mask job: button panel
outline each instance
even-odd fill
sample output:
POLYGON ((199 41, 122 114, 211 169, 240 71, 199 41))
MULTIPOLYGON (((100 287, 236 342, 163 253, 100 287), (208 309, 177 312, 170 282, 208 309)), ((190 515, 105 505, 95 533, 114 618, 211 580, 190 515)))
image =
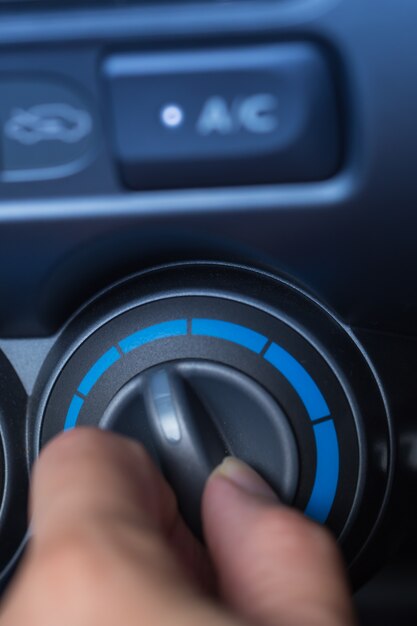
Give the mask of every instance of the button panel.
POLYGON ((320 49, 308 43, 288 43, 277 45, 243 49, 184 52, 169 54, 121 54, 110 57, 105 63, 105 75, 110 95, 116 156, 125 185, 136 189, 153 189, 314 181, 328 178, 336 172, 340 161, 340 139, 336 98, 329 69, 320 49))

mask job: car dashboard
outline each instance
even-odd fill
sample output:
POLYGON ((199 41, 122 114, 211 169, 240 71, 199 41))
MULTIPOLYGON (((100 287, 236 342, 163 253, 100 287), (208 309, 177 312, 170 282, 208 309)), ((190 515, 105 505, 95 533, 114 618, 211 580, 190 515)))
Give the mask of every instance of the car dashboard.
POLYGON ((414 1, 308 0, 23 1, 0 1, 0 577, 5 587, 25 546, 29 470, 44 444, 59 432, 83 424, 113 429, 144 442, 167 472, 189 525, 200 534, 199 503, 206 474, 206 447, 215 448, 218 431, 229 453, 241 456, 260 471, 287 501, 330 528, 340 543, 355 590, 361 624, 415 623, 417 554, 414 537, 417 436, 414 377, 417 370, 417 250, 416 243, 417 81, 416 5, 414 1), (179 403, 190 437, 175 454, 155 432, 158 416, 145 399, 144 384, 163 386, 176 379, 187 389, 179 403), (187 458, 199 480, 191 481, 181 464, 187 458), (194 434, 207 419, 211 426, 204 436, 194 434), (190 397, 199 399, 189 419, 190 397))

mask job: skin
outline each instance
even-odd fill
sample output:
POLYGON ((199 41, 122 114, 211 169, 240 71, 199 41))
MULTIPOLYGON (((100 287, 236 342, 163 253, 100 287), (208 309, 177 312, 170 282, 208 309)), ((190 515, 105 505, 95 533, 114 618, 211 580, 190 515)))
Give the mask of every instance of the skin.
POLYGON ((142 446, 119 436, 93 429, 79 428, 60 436, 44 449, 34 469, 31 494, 31 526, 33 535, 24 559, 3 601, 0 613, 0 626, 143 626, 352 626, 356 623, 341 557, 334 541, 327 531, 280 503, 265 482, 249 467, 234 459, 228 459, 212 474, 205 488, 202 511, 207 548, 203 548, 193 537, 179 516, 174 495, 142 446))

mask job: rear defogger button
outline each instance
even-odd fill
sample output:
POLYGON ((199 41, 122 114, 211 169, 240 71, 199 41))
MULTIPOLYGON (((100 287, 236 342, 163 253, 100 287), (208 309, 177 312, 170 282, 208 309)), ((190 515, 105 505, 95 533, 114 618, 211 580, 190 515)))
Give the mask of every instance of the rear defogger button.
POLYGON ((107 59, 104 68, 110 99, 114 149, 122 178, 127 186, 138 189, 154 189, 190 187, 302 182, 326 179, 336 173, 340 160, 339 122, 335 94, 329 69, 321 50, 309 43, 286 43, 278 45, 211 51, 195 51, 154 54, 118 54, 107 59))
POLYGON ((2 182, 20 182, 57 179, 72 175, 86 168, 95 157, 99 135, 97 115, 88 96, 79 90, 77 86, 60 79, 41 75, 36 78, 23 76, 3 77, 0 81, 0 125, 2 160, 0 177, 2 182))

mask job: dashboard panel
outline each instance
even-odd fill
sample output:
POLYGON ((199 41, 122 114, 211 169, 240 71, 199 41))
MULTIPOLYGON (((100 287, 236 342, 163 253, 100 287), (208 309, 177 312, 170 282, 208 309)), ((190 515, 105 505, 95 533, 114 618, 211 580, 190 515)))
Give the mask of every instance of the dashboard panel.
MULTIPOLYGON (((183 452, 195 460, 196 473, 204 479, 206 455, 181 385, 191 385, 201 400, 200 422, 221 413, 213 389, 222 389, 233 405, 244 391, 264 417, 264 434, 247 419, 247 433, 263 443, 250 459, 256 466, 271 429, 289 477, 285 485, 277 482, 278 467, 265 460, 264 475, 295 504, 330 527, 340 540, 355 586, 360 586, 410 541, 416 514, 414 501, 416 444, 414 381, 417 361, 417 276, 415 163, 417 159, 416 3, 380 1, 377 8, 365 0, 275 0, 194 1, 182 2, 1 2, 0 7, 0 382, 3 390, 0 405, 3 498, 0 513, 0 563, 6 581, 25 536, 25 506, 28 472, 43 442, 70 423, 104 424, 148 442, 179 489, 182 479, 178 460, 156 435, 144 385, 171 384, 177 391, 191 445, 183 452), (133 432, 128 420, 131 392, 149 421, 146 432, 133 432), (128 350, 123 341, 146 328, 153 339, 128 350), (178 323, 168 335, 157 325, 178 323), (109 392, 110 367, 117 383, 109 392), (168 371, 163 363, 180 363, 168 371)), ((389 584, 373 582, 357 596, 368 624, 383 622, 377 604, 394 601, 398 594, 393 580, 409 581, 415 561, 408 565, 398 557, 389 584)), ((234 428, 225 402, 223 422, 231 425, 222 435, 230 451, 237 450, 234 428)), ((409 615, 417 615, 411 596, 401 600, 409 615)), ((201 485, 186 487, 198 504, 201 485)), ((198 532, 196 506, 188 513, 198 532)))

